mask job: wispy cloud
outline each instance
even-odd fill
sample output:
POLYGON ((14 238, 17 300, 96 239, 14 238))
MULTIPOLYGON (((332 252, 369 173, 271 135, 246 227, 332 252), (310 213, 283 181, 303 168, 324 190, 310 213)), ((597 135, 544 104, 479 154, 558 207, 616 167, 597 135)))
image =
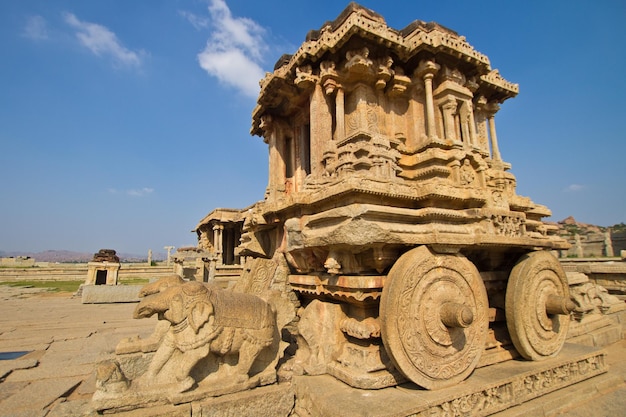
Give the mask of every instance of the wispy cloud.
POLYGON ((154 192, 154 188, 144 187, 143 188, 137 189, 129 189, 124 191, 120 191, 114 188, 110 188, 106 190, 111 194, 124 194, 133 197, 143 197, 151 194, 154 192))
POLYGON ((63 17, 66 23, 77 29, 76 36, 80 43, 97 56, 108 56, 113 59, 114 63, 122 66, 139 68, 146 53, 143 51, 133 51, 125 47, 120 41, 114 32, 110 31, 107 27, 94 23, 79 20, 73 13, 64 13, 63 17))
POLYGON ((144 188, 138 189, 131 189, 126 191, 126 194, 130 196, 137 197, 142 197, 153 193, 154 189, 145 187, 144 188))
POLYGON ((38 15, 28 17, 28 18, 22 32, 22 36, 36 41, 48 39, 48 35, 47 26, 45 19, 38 15))
POLYGON ((200 16, 187 11, 178 11, 179 15, 186 19, 193 26, 198 30, 207 29, 209 26, 210 22, 209 18, 200 16))
POLYGON ((249 18, 241 17, 233 17, 231 12, 224 0, 212 0, 209 6, 210 20, 213 28, 204 50, 197 55, 200 66, 212 76, 216 77, 222 82, 236 88, 245 95, 256 98, 259 91, 259 81, 265 75, 261 65, 263 54, 268 48, 264 39, 265 29, 249 18))
POLYGON ((566 187, 564 191, 569 192, 578 192, 586 189, 587 188, 585 185, 577 184, 570 184, 570 185, 566 187))

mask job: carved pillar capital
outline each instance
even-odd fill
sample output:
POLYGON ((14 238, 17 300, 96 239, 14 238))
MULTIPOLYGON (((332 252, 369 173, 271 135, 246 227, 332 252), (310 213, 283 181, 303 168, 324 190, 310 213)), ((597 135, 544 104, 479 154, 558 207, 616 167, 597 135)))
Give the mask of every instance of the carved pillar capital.
POLYGON ((265 115, 261 116, 261 120, 259 126, 259 127, 262 131, 265 144, 266 143, 268 143, 274 127, 273 124, 273 119, 271 115, 265 115))
POLYGON ((326 95, 330 95, 334 94, 337 88, 340 87, 339 76, 335 68, 336 66, 335 61, 324 61, 320 63, 320 80, 326 95))
POLYGON ((304 65, 296 68, 296 76, 294 80, 294 84, 298 87, 304 90, 311 90, 314 86, 317 81, 317 76, 313 75, 313 71, 311 65, 304 65))
POLYGON ((483 106, 483 110, 487 113, 488 117, 492 117, 500 110, 500 106, 498 103, 494 102, 488 102, 483 106))
POLYGON ((377 72, 376 89, 380 90, 384 89, 387 84, 392 77, 393 76, 393 72, 391 68, 393 64, 393 60, 390 56, 385 56, 379 60, 377 72))
POLYGON ((436 73, 440 70, 441 66, 432 60, 421 60, 414 74, 423 79, 432 79, 436 73))

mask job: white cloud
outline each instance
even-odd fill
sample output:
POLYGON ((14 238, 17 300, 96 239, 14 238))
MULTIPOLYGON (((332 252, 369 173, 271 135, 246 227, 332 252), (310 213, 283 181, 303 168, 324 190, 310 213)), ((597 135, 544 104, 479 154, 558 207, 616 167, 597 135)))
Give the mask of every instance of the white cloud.
POLYGON ((64 18, 67 24, 77 29, 76 36, 80 43, 87 48, 97 56, 107 55, 111 57, 116 64, 131 67, 140 67, 142 62, 142 58, 146 53, 142 51, 132 51, 123 46, 115 34, 104 26, 97 24, 79 20, 73 13, 65 13, 64 18))
POLYGON ((22 36, 34 40, 44 40, 48 39, 47 25, 45 19, 38 15, 29 17, 23 29, 22 36))
POLYGON ((264 40, 265 30, 254 21, 247 18, 233 17, 230 10, 224 0, 212 0, 208 9, 211 17, 211 22, 214 28, 203 51, 197 55, 200 66, 212 76, 217 78, 224 83, 234 87, 244 94, 251 97, 256 98, 259 92, 259 82, 263 77, 265 73, 260 66, 264 53, 268 48, 264 40))
POLYGON ((153 193, 154 189, 145 187, 144 188, 127 190, 126 193, 127 195, 135 197, 142 197, 150 194, 153 193))
POLYGON ((572 184, 565 188, 566 193, 567 192, 577 192, 586 189, 586 187, 585 185, 577 184, 572 184))

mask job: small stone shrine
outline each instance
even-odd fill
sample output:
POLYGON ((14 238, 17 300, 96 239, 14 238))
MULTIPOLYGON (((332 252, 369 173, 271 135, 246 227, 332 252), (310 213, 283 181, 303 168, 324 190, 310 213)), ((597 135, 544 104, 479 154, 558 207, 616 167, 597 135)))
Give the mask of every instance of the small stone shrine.
MULTIPOLYGON (((415 21, 402 30, 391 29, 377 13, 352 2, 336 19, 307 34, 304 44, 292 55, 283 56, 261 82, 261 91, 252 116, 252 134, 261 136, 269 148, 269 181, 265 198, 246 211, 237 256, 247 256, 242 275, 227 291, 210 282, 189 282, 175 275, 145 286, 134 317, 158 316, 159 324, 150 339, 126 339, 118 344, 115 355, 99 364, 94 405, 101 412, 152 406, 192 403, 193 415, 214 415, 207 400, 237 394, 232 404, 239 410, 265 385, 274 385, 296 401, 284 409, 232 411, 224 414, 315 416, 346 415, 442 415, 486 416, 607 371, 604 352, 585 347, 564 345, 575 304, 571 301, 567 277, 553 252, 569 248, 569 244, 556 234, 557 228, 541 221, 551 210, 516 193, 516 180, 499 151, 494 117, 502 103, 518 94, 518 85, 505 80, 495 68, 459 34, 436 23, 415 21), (404 383, 405 390, 390 388, 404 383)), ((201 230, 219 244, 219 224, 201 230)))
POLYGON ((98 253, 94 254, 93 259, 88 264, 88 275, 84 285, 117 285, 119 271, 121 266, 119 258, 116 254, 116 251, 111 249, 100 249, 98 253))

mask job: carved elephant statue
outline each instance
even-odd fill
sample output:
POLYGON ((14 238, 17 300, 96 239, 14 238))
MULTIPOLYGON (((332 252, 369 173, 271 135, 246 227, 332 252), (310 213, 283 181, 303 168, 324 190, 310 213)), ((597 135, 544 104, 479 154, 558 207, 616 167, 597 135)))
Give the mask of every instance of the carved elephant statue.
POLYGON ((191 389, 197 382, 191 374, 195 365, 212 354, 218 357, 234 354, 238 355, 237 361, 228 377, 228 383, 244 382, 249 378, 248 374, 257 357, 264 348, 272 344, 276 329, 276 320, 275 313, 269 303, 254 295, 238 293, 209 287, 199 282, 192 281, 175 285, 173 282, 156 286, 146 291, 148 295, 135 307, 134 318, 143 318, 158 314, 158 319, 170 322, 170 327, 152 359, 146 375, 147 380, 155 379, 177 352, 178 362, 174 368, 175 378, 178 384, 177 391, 181 392, 191 389))

